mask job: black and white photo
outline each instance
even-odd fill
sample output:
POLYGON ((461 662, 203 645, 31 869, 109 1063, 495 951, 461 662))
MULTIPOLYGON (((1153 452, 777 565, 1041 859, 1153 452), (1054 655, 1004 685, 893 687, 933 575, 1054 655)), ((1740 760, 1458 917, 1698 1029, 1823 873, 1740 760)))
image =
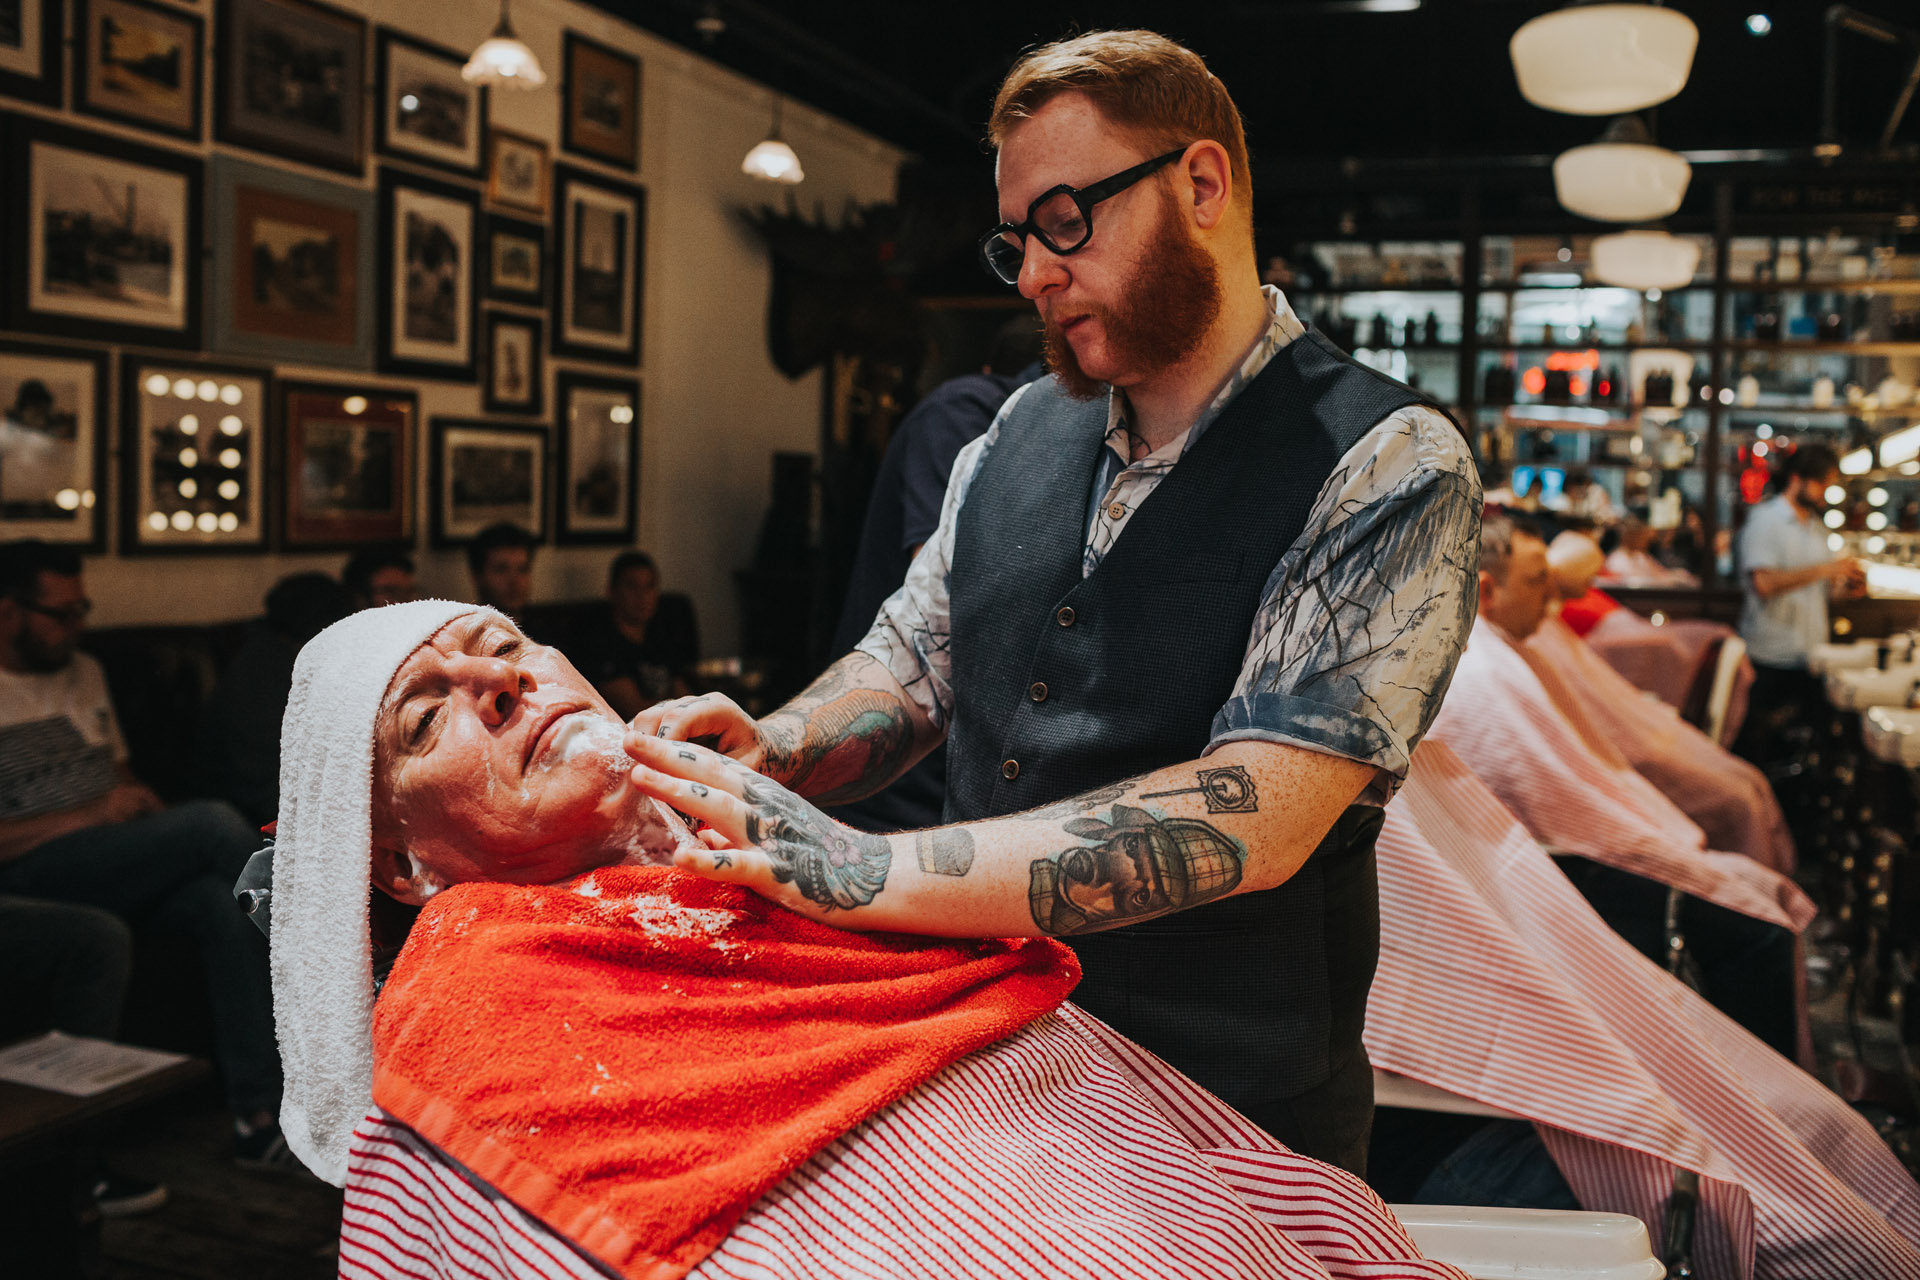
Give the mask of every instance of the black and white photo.
POLYGON ((486 317, 485 342, 484 409, 490 413, 533 415, 541 413, 544 405, 544 362, 542 324, 540 318, 490 311, 486 317))
POLYGON ((489 203, 510 208, 544 218, 548 211, 550 187, 550 158, 546 145, 538 139, 490 126, 487 137, 488 162, 486 197, 489 203))
POLYGON ((358 173, 364 162, 366 72, 364 19, 306 0, 226 0, 219 10, 221 27, 216 49, 220 64, 215 119, 216 136, 224 141, 331 168, 358 173))
POLYGON ((488 242, 485 268, 487 297, 495 300, 536 307, 546 304, 546 229, 539 224, 493 215, 486 219, 488 242))
POLYGON ((640 320, 644 282, 645 191, 639 187, 603 179, 566 166, 556 168, 557 272, 554 293, 554 352, 559 354, 631 365, 640 362, 640 320))
POLYGON ((0 540, 31 538, 98 549, 103 546, 102 519, 105 508, 106 360, 104 354, 84 354, 0 341, 0 540))
POLYGON ((418 400, 410 393, 384 388, 288 383, 281 390, 283 430, 286 443, 284 539, 287 546, 313 549, 408 541, 413 537, 413 452, 418 400))
POLYGON ((383 154, 448 169, 467 176, 479 176, 483 158, 487 89, 466 83, 461 74, 464 59, 451 51, 381 26, 377 31, 378 73, 376 104, 379 149, 383 154))
POLYGON ((57 107, 61 104, 62 76, 61 48, 64 24, 62 0, 0 0, 0 94, 57 107))
POLYGON ((201 135, 204 23, 199 17, 144 0, 80 0, 76 10, 75 107, 82 112, 196 141, 201 135))
POLYGON ((478 211, 473 193, 450 185, 382 170, 380 185, 382 233, 380 304, 381 367, 389 371, 470 380, 475 366, 474 326, 478 211))
POLYGON ((543 428, 527 428, 435 417, 432 421, 433 542, 438 546, 459 545, 491 524, 507 520, 541 537, 545 528, 547 431, 543 428))
POLYGON ((637 381, 570 372, 561 373, 557 395, 558 410, 559 540, 569 542, 631 543, 637 528, 637 495, 639 440, 639 387, 637 381))

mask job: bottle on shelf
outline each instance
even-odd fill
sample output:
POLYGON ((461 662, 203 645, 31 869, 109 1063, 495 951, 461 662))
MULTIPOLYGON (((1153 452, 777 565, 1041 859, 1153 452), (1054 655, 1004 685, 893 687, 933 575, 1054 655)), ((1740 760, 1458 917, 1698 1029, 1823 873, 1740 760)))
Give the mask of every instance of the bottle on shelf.
POLYGON ((1403 325, 1401 345, 1409 348, 1419 345, 1418 330, 1418 323, 1410 313, 1405 319, 1403 325))
POLYGON ((1513 403, 1517 387, 1515 370, 1508 364, 1503 363, 1489 366, 1483 375, 1482 398, 1483 403, 1495 406, 1503 406, 1513 403))
POLYGON ((1375 330, 1381 322, 1377 316, 1360 321, 1356 333, 1354 349, 1371 348, 1375 346, 1375 330))
POLYGON ((1435 311, 1429 311, 1425 319, 1423 329, 1423 342, 1429 346, 1438 346, 1440 342, 1440 324, 1435 311))

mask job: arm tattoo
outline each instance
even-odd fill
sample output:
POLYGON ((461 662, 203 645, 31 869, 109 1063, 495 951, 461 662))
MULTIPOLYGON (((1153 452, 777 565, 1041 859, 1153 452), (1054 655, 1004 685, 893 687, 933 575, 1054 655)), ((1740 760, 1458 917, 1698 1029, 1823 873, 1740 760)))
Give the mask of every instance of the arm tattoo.
POLYGON ((1067 820, 1065 830, 1093 843, 1035 860, 1030 867, 1029 905, 1036 925, 1048 935, 1070 935, 1098 931, 1189 908, 1231 893, 1240 883, 1247 850, 1243 844, 1205 821, 1165 817, 1117 803, 1106 822, 1089 816, 1067 820))
POLYGON ((1197 770, 1198 786, 1152 793, 1142 793, 1141 800, 1193 794, 1204 795, 1208 813, 1241 813, 1258 811, 1258 797, 1251 774, 1241 765, 1197 770))
POLYGON ((892 695, 858 686, 855 676, 858 664, 871 661, 855 653, 837 663, 794 699, 761 722, 765 772, 797 793, 824 804, 840 803, 871 794, 891 781, 903 770, 914 749, 914 726, 907 709, 892 695))
POLYGON ((890 867, 891 846, 885 837, 845 828, 785 788, 757 776, 742 788, 747 808, 746 827, 748 838, 768 855, 776 882, 793 883, 805 897, 827 909, 850 909, 868 904, 884 887, 890 867))
POLYGON ((916 832, 916 849, 920 867, 925 873, 963 878, 971 868, 974 854, 973 836, 963 828, 935 828, 916 832))

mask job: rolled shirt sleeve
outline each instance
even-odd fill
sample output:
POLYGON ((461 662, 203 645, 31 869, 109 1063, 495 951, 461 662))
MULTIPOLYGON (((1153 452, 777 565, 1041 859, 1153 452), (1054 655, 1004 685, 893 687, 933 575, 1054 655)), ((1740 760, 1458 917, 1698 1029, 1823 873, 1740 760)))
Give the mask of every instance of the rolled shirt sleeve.
POLYGON ((1482 495, 1470 453, 1458 430, 1443 414, 1417 405, 1384 419, 1346 454, 1322 490, 1305 528, 1269 577, 1234 694, 1216 717, 1208 752, 1232 741, 1273 741, 1375 765, 1377 776, 1361 796, 1361 803, 1384 804, 1405 778, 1412 752, 1436 715, 1475 616, 1482 495))

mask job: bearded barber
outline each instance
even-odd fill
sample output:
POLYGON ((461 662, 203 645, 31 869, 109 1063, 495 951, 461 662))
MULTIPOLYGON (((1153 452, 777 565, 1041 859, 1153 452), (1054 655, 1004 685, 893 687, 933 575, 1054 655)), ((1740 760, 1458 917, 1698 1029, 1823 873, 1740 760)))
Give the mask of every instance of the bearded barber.
POLYGON ((1360 1033, 1379 940, 1373 845, 1388 800, 1437 708, 1474 615, 1480 493, 1467 447, 1452 422, 1410 390, 1346 359, 1258 282, 1242 121, 1225 89, 1192 52, 1148 32, 1102 32, 1032 51, 1013 68, 993 108, 1002 224, 982 242, 987 267, 1039 308, 1053 375, 1018 392, 956 464, 939 527, 860 645, 790 703, 757 722, 717 695, 664 704, 638 717, 628 743, 640 787, 713 825, 688 868, 738 883, 839 927, 982 936, 1049 934, 1068 938, 1086 973, 1074 1001, 1199 1081, 1294 1149, 1360 1172, 1371 1119, 1373 1084, 1360 1033), (950 751, 947 827, 877 837, 834 824, 816 809, 880 789, 944 736, 950 751), (688 743, 715 734, 722 755, 688 743))

